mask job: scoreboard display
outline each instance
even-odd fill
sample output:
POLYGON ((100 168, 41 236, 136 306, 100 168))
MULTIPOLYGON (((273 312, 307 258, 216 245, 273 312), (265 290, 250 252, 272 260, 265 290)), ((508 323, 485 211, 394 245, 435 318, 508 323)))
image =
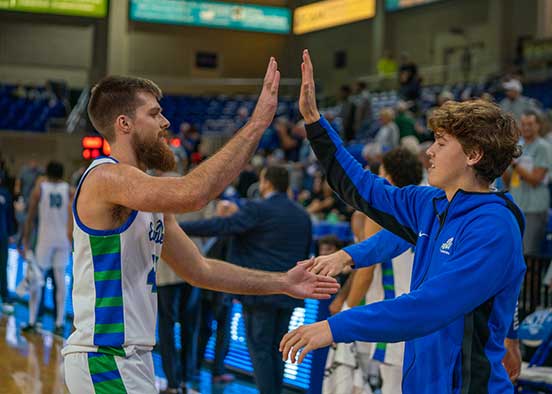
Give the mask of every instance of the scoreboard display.
POLYGON ((288 8, 245 4, 224 3, 213 1, 201 1, 179 0, 166 1, 150 0, 130 0, 130 20, 134 21, 156 23, 197 26, 202 27, 234 29, 261 32, 287 34, 291 28, 291 12, 288 8))
POLYGON ((36 13, 54 14, 63 15, 91 17, 98 18, 104 18, 107 14, 107 0, 0 0, 0 10, 36 13))

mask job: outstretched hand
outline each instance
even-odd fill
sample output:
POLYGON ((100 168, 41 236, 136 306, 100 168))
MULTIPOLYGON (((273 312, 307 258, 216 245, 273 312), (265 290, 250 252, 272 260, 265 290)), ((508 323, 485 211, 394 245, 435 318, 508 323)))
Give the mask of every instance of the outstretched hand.
POLYGON ((308 353, 314 350, 331 345, 333 341, 333 336, 327 320, 322 321, 307 325, 304 325, 294 330, 287 333, 282 339, 279 346, 279 349, 282 353, 283 360, 286 361, 289 357, 292 363, 296 362, 300 365, 308 353), (300 350, 300 354, 297 361, 297 354, 300 350))
POLYGON ((331 295, 336 293, 339 289, 339 285, 335 279, 330 277, 315 274, 309 271, 314 263, 314 258, 301 264, 298 264, 285 274, 285 278, 287 286, 286 294, 292 297, 302 299, 306 298, 321 299, 329 299, 331 295))
POLYGON ((263 87, 255 108, 251 117, 251 122, 257 123, 263 127, 261 127, 263 131, 270 126, 276 112, 278 100, 278 91, 280 79, 280 74, 276 60, 271 56, 263 82, 263 87))
POLYGON ((314 263, 310 265, 310 260, 305 260, 297 263, 298 265, 309 266, 308 270, 312 273, 327 276, 336 276, 347 270, 347 267, 353 266, 353 261, 350 255, 341 249, 340 251, 333 253, 329 255, 319 256, 314 259, 314 263))
POLYGON ((299 102, 299 109, 306 123, 309 124, 316 122, 321 118, 317 107, 315 90, 314 75, 313 67, 308 50, 305 49, 302 56, 303 60, 301 67, 302 81, 299 102))

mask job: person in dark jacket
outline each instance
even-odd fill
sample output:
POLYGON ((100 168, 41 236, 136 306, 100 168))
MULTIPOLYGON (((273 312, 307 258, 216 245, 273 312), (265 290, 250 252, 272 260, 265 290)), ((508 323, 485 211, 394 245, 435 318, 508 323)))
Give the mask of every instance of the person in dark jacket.
POLYGON ((10 237, 16 233, 14 210, 12 197, 8 189, 3 184, 3 177, 0 177, 0 295, 2 299, 4 312, 8 313, 13 311, 13 307, 9 296, 7 282, 7 272, 8 248, 10 237))
MULTIPOLYGON (((229 261, 246 267, 271 271, 279 271, 286 270, 294 266, 296 262, 309 256, 312 239, 312 226, 309 216, 304 209, 289 199, 286 193, 289 185, 289 173, 284 167, 274 166, 262 170, 260 178, 260 192, 263 199, 258 201, 250 201, 232 216, 192 222, 186 222, 179 224, 189 236, 234 236, 229 261)), ((261 394, 277 394, 281 392, 282 386, 284 366, 279 354, 278 345, 281 338, 288 330, 290 318, 295 307, 301 306, 302 302, 286 296, 242 296, 242 300, 247 341, 254 370, 255 379, 261 394)))

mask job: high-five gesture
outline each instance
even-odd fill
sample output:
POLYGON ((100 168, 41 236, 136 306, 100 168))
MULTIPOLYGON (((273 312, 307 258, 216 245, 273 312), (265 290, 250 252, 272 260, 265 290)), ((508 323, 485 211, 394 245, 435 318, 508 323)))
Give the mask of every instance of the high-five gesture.
POLYGON ((263 82, 263 87, 254 111, 251 117, 251 122, 264 126, 263 130, 270 126, 276 112, 278 99, 278 91, 280 79, 280 74, 276 60, 271 56, 263 82))
POLYGON ((319 120, 320 116, 317 106, 316 99, 313 67, 308 50, 306 48, 303 52, 303 61, 301 65, 302 81, 299 102, 299 109, 306 123, 309 124, 313 123, 319 120))

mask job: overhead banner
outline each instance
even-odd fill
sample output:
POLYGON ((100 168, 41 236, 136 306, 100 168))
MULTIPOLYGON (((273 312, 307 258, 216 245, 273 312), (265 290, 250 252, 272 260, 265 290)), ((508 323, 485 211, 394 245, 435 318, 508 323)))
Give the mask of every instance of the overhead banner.
POLYGON ((295 8, 294 15, 293 30, 294 34, 302 34, 315 31, 347 24, 371 18, 375 16, 375 0, 326 0, 295 8))
POLYGON ((286 34, 290 32, 291 24, 291 13, 289 9, 281 7, 274 7, 243 4, 237 4, 208 1, 168 0, 163 1, 155 0, 130 0, 130 19, 134 21, 219 28, 286 34))
POLYGON ((16 11, 23 12, 40 13, 64 15, 104 18, 107 14, 107 0, 0 0, 0 10, 16 11))
POLYGON ((427 4, 442 0, 385 0, 385 6, 387 11, 395 11, 416 6, 427 4))

